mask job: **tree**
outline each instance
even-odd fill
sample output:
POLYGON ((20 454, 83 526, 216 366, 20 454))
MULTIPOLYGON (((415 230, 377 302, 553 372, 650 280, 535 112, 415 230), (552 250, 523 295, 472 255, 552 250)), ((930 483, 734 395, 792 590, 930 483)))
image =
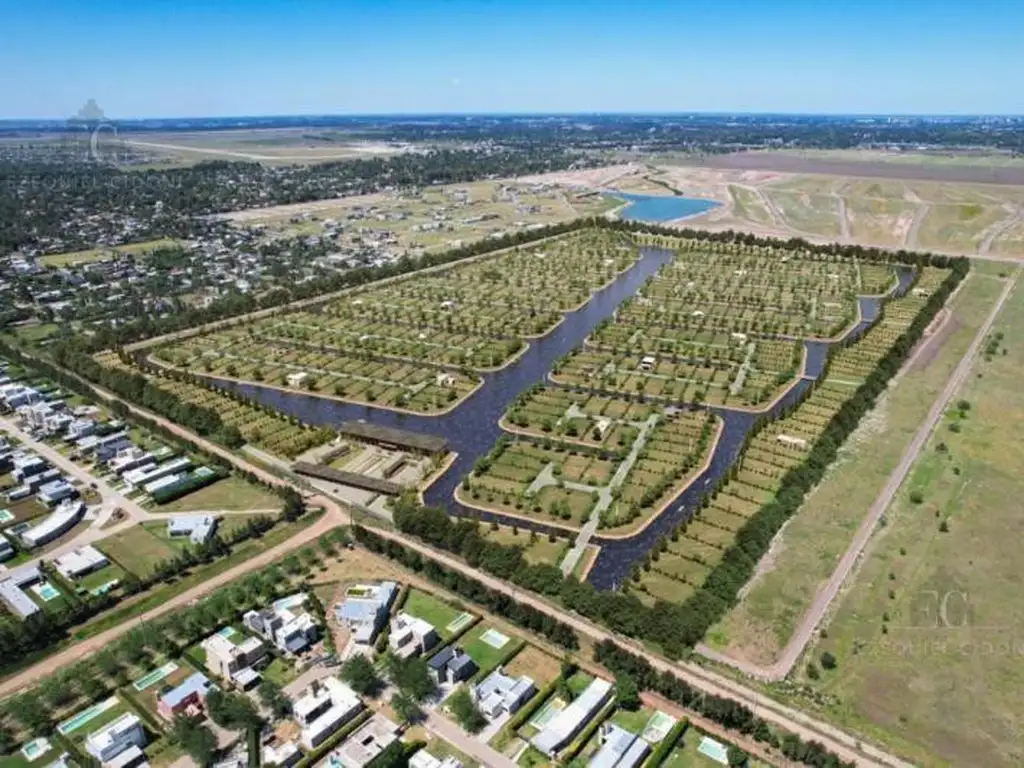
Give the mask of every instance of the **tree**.
POLYGON ((637 683, 631 677, 619 676, 615 682, 615 694, 617 703, 620 708, 631 711, 635 711, 640 708, 641 704, 637 683))
POLYGON ((835 669, 837 665, 837 661, 835 657, 831 652, 825 651, 821 656, 821 665, 824 669, 829 670, 835 669))
POLYGON ((747 764, 748 756, 742 749, 733 745, 729 745, 727 752, 727 758, 729 766, 742 766, 747 764))
POLYGON ((212 731, 197 718, 193 718, 182 715, 178 715, 173 722, 169 735, 171 742, 177 744, 200 766, 209 766, 214 762, 217 746, 217 741, 212 731))
POLYGON ((258 694, 262 702, 272 713, 275 719, 281 719, 288 716, 291 711, 291 705, 290 701, 278 684, 268 679, 264 679, 260 684, 258 688, 258 694))
POLYGON ((431 677, 425 659, 415 657, 403 660, 393 655, 389 655, 386 660, 388 675, 394 685, 402 692, 417 702, 424 700, 435 691, 435 685, 431 677))
POLYGON ((424 714, 418 703, 410 696, 404 693, 400 692, 394 695, 391 700, 391 706, 397 716, 405 723, 413 724, 419 721, 423 718, 424 714))
POLYGON ((340 678, 359 694, 370 696, 374 696, 378 693, 382 683, 373 664, 363 654, 355 654, 345 661, 340 670, 340 678))
POLYGON ((206 701, 207 710, 212 720, 218 725, 226 729, 239 731, 250 728, 258 728, 262 725, 262 721, 252 701, 244 695, 232 693, 225 693, 216 688, 208 693, 206 701))
POLYGON ((470 733, 478 733, 487 724, 487 720, 480 711, 466 687, 462 686, 448 698, 446 703, 448 708, 464 730, 470 733))

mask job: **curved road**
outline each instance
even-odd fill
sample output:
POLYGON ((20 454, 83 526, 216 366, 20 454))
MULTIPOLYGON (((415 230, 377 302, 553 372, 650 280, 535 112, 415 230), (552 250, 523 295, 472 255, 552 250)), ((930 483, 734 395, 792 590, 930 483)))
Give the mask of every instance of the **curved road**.
MULTIPOLYGON (((858 765, 886 768, 913 768, 910 764, 836 727, 778 702, 742 684, 692 663, 674 663, 652 653, 641 645, 613 633, 531 592, 524 591, 507 582, 475 569, 458 559, 397 533, 378 529, 377 533, 443 563, 446 567, 460 572, 564 622, 580 633, 596 641, 611 640, 644 658, 656 669, 671 671, 689 684, 707 693, 739 701, 750 708, 762 719, 798 735, 805 740, 817 740, 845 761, 856 761, 858 765)), ((349 522, 349 516, 339 504, 328 498, 306 493, 306 502, 326 508, 323 518, 287 541, 210 579, 136 618, 79 643, 0 683, 0 696, 10 695, 88 653, 103 647, 138 624, 194 601, 247 572, 265 566, 337 525, 349 522)), ((250 472, 267 482, 277 485, 290 485, 287 481, 247 461, 241 457, 143 408, 122 401, 133 413, 152 421, 230 462, 240 470, 250 472)), ((99 397, 106 400, 120 399, 108 392, 76 376, 99 397)))
POLYGON ((949 402, 968 376, 979 351, 1016 283, 1020 271, 1020 267, 1007 282, 1003 291, 929 411, 884 487, 876 498, 831 577, 820 589, 777 661, 770 666, 764 667, 734 659, 711 649, 702 644, 697 647, 698 652, 710 659, 733 667, 751 676, 770 681, 781 680, 789 674, 813 636, 816 629, 860 558, 882 515, 892 502, 934 429, 941 419, 949 402))

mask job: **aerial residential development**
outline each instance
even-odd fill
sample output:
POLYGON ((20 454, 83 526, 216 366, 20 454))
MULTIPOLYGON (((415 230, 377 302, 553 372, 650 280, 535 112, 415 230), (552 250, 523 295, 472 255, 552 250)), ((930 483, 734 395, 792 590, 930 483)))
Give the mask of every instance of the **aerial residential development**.
POLYGON ((15 3, 5 15, 7 76, 0 106, 0 768, 546 768, 1020 766, 1024 749, 1018 649, 1024 610, 1017 595, 1021 481, 1024 225, 1023 9, 1009 2, 950 9, 923 2, 690 4, 447 2, 177 4, 15 3))

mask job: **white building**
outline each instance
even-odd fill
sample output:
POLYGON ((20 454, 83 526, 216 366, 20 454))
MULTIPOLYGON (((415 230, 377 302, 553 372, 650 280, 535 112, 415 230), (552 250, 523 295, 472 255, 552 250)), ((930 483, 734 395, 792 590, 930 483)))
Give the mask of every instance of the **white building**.
POLYGON ((610 682, 596 677, 578 697, 552 718, 544 728, 531 739, 533 746, 550 758, 572 740, 610 698, 612 686, 610 682))
POLYGON ((5 578, 0 581, 0 597, 10 611, 23 620, 39 612, 40 608, 24 591, 25 587, 42 580, 42 575, 37 566, 28 566, 8 571, 5 578))
POLYGON ((0 562, 4 562, 14 556, 15 551, 13 546, 3 533, 0 533, 0 562))
POLYGON ((252 666, 264 658, 266 651, 263 643, 259 638, 245 637, 240 643, 236 644, 219 632, 205 639, 201 645, 206 654, 206 666, 210 671, 224 679, 246 687, 253 677, 252 666))
POLYGON ((106 556, 90 544, 79 549, 56 558, 53 562, 55 568, 61 575, 68 579, 73 580, 106 566, 109 562, 106 556))
POLYGON ((332 676, 315 683, 293 702, 293 715, 302 728, 300 742, 306 750, 312 750, 321 744, 332 734, 353 718, 363 709, 363 703, 355 692, 341 681, 332 676))
POLYGON ((191 543, 196 544, 205 543, 212 535, 216 526, 216 518, 208 515, 187 515, 172 518, 168 520, 167 531, 168 536, 175 537, 188 536, 191 543))
POLYGON ((136 715, 131 713, 125 713, 120 717, 99 730, 90 734, 86 739, 85 746, 87 752, 101 762, 106 763, 113 760, 129 750, 135 749, 141 758, 141 748, 146 746, 146 738, 142 723, 136 715))
POLYGON ((303 602, 306 596, 302 593, 277 600, 272 607, 258 611, 254 610, 247 612, 243 617, 243 623, 246 627, 272 642, 279 650, 294 654, 300 653, 316 641, 319 635, 319 627, 308 613, 294 609, 303 602))
POLYGON ((401 611, 391 621, 388 641, 391 651, 401 658, 407 658, 421 654, 435 646, 440 640, 432 624, 422 619, 401 611))
POLYGON ((409 768, 462 768, 462 763, 457 759, 451 756, 447 756, 442 761, 431 754, 425 749, 421 749, 409 758, 408 764, 409 768))
POLYGON ((396 597, 398 589, 397 584, 391 580, 374 585, 357 585, 349 588, 344 601, 335 608, 336 618, 351 630, 353 639, 356 644, 366 646, 373 643, 378 633, 387 620, 391 605, 396 597))
POLYGON ((513 714, 536 693, 535 683, 531 678, 524 676, 517 679, 504 675, 504 669, 500 667, 471 689, 471 694, 483 713, 489 718, 493 719, 505 713, 513 714))
POLYGON ((329 759, 331 765, 340 765, 346 768, 363 768, 392 743, 398 739, 398 726, 383 715, 375 714, 354 732, 329 759))
POLYGON ((49 542, 71 529, 84 516, 85 506, 81 501, 69 499, 61 503, 53 512, 37 525, 24 531, 20 535, 21 539, 30 549, 49 542))

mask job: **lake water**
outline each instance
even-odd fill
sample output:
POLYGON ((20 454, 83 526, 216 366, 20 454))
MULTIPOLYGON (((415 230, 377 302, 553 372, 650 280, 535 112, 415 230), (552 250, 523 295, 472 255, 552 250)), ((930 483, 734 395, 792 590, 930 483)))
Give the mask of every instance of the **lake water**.
POLYGON ((710 200, 671 196, 653 196, 622 193, 617 192, 613 195, 631 203, 618 214, 622 219, 651 222, 665 222, 702 214, 718 206, 717 202, 710 200))

